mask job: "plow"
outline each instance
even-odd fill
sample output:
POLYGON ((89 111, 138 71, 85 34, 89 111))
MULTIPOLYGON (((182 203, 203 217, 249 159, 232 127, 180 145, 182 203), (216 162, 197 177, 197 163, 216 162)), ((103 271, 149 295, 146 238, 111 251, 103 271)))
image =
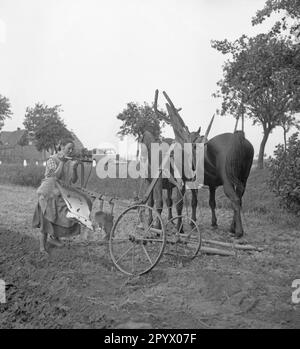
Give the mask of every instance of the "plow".
MULTIPOLYGON (((236 256, 241 251, 262 251, 263 249, 251 245, 227 242, 203 238, 203 232, 195 220, 183 214, 167 219, 154 208, 147 204, 149 198, 158 182, 166 175, 171 176, 170 180, 180 189, 184 184, 172 175, 165 166, 170 158, 170 153, 174 151, 175 141, 164 156, 143 197, 137 199, 121 212, 108 229, 105 225, 106 219, 113 217, 115 199, 86 188, 87 184, 84 180, 84 170, 81 171, 81 185, 76 187, 60 183, 59 188, 62 196, 68 208, 68 217, 77 220, 81 225, 94 232, 96 227, 91 215, 94 200, 100 200, 100 210, 95 216, 102 217, 101 225, 106 231, 111 260, 117 269, 128 275, 142 275, 153 269, 159 262, 164 253, 184 259, 191 260, 202 254, 215 254, 225 256, 236 256), (108 202, 111 208, 110 212, 103 212, 104 202, 108 202)), ((166 93, 163 92, 168 102, 167 107, 170 118, 163 120, 172 125, 177 142, 181 144, 192 142, 189 131, 179 115, 179 109, 176 109, 166 93)), ((203 177, 204 160, 202 155, 202 165, 197 168, 199 172, 194 181, 194 188, 204 188, 203 177)), ((201 142, 199 151, 203 153, 212 121, 201 142)), ((158 91, 156 90, 154 108, 159 117, 166 118, 158 113, 157 106, 158 91)), ((92 166, 93 161, 84 159, 85 164, 92 166)))

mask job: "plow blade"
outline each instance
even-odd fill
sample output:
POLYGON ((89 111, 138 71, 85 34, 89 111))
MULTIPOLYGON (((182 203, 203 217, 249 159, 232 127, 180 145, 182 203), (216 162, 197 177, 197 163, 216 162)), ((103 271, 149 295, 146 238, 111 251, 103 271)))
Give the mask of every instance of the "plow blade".
POLYGON ((57 183, 57 185, 64 200, 68 208, 69 212, 67 215, 68 218, 76 219, 80 223, 93 231, 93 226, 90 217, 92 207, 92 203, 89 197, 84 193, 77 189, 73 187, 64 185, 57 183))

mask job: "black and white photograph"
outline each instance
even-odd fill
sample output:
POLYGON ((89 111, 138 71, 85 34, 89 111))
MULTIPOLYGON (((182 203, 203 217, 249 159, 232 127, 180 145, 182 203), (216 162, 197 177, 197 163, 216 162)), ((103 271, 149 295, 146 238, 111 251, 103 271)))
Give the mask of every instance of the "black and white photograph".
POLYGON ((0 330, 57 329, 99 329, 99 344, 124 344, 128 346, 151 344, 200 344, 202 335, 210 330, 300 329, 300 0, 0 0, 0 330))

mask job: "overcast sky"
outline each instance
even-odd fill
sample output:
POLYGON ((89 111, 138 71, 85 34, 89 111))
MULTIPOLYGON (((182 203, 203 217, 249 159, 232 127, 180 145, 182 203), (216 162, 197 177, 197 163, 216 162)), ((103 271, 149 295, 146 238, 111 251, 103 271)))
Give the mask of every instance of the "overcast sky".
MULTIPOLYGON (((226 57, 211 48, 210 41, 214 39, 237 39, 241 34, 253 35, 266 30, 274 21, 268 21, 261 26, 251 27, 251 19, 256 11, 264 6, 265 0, 28 0, 0 0, 0 93, 10 99, 14 115, 12 120, 6 121, 3 130, 14 130, 22 125, 27 106, 33 106, 37 102, 43 102, 50 106, 62 104, 64 111, 62 116, 68 127, 76 133, 87 148, 94 148, 103 142, 118 143, 117 133, 121 124, 115 116, 125 108, 127 102, 135 101, 140 103, 153 101, 155 89, 166 90, 176 106, 182 108, 181 114, 191 131, 199 127, 206 128, 212 115, 221 103, 210 96, 216 89, 216 83, 222 76, 222 65, 226 57)), ((216 119, 210 136, 225 132, 233 132, 235 120, 230 116, 216 119)), ((262 130, 246 121, 246 136, 254 144, 256 156, 262 136, 262 130)), ((275 145, 282 141, 282 132, 279 128, 271 136, 266 148, 266 154, 272 154, 275 145)), ((160 105, 164 106, 165 101, 160 95, 160 105)), ((172 136, 172 131, 167 129, 164 134, 172 136)))

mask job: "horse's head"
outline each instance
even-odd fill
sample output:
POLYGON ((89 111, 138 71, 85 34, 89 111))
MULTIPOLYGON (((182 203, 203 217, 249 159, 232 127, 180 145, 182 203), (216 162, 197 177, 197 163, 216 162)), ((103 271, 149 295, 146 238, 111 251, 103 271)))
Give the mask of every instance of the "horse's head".
POLYGON ((200 128, 196 131, 190 133, 191 142, 193 145, 197 143, 201 143, 204 137, 205 136, 201 136, 201 127, 198 127, 200 128))
POLYGON ((211 129, 214 119, 215 115, 214 114, 207 129, 204 136, 200 134, 201 131, 201 127, 199 127, 199 129, 197 131, 193 132, 190 133, 191 141, 192 145, 193 143, 193 147, 194 147, 196 143, 206 143, 208 138, 209 133, 211 129))
POLYGON ((206 143, 208 138, 209 133, 212 126, 212 124, 214 120, 214 114, 207 129, 204 135, 201 135, 201 127, 196 131, 190 133, 190 137, 192 145, 193 155, 193 166, 195 166, 196 160, 196 144, 199 143, 206 143))

